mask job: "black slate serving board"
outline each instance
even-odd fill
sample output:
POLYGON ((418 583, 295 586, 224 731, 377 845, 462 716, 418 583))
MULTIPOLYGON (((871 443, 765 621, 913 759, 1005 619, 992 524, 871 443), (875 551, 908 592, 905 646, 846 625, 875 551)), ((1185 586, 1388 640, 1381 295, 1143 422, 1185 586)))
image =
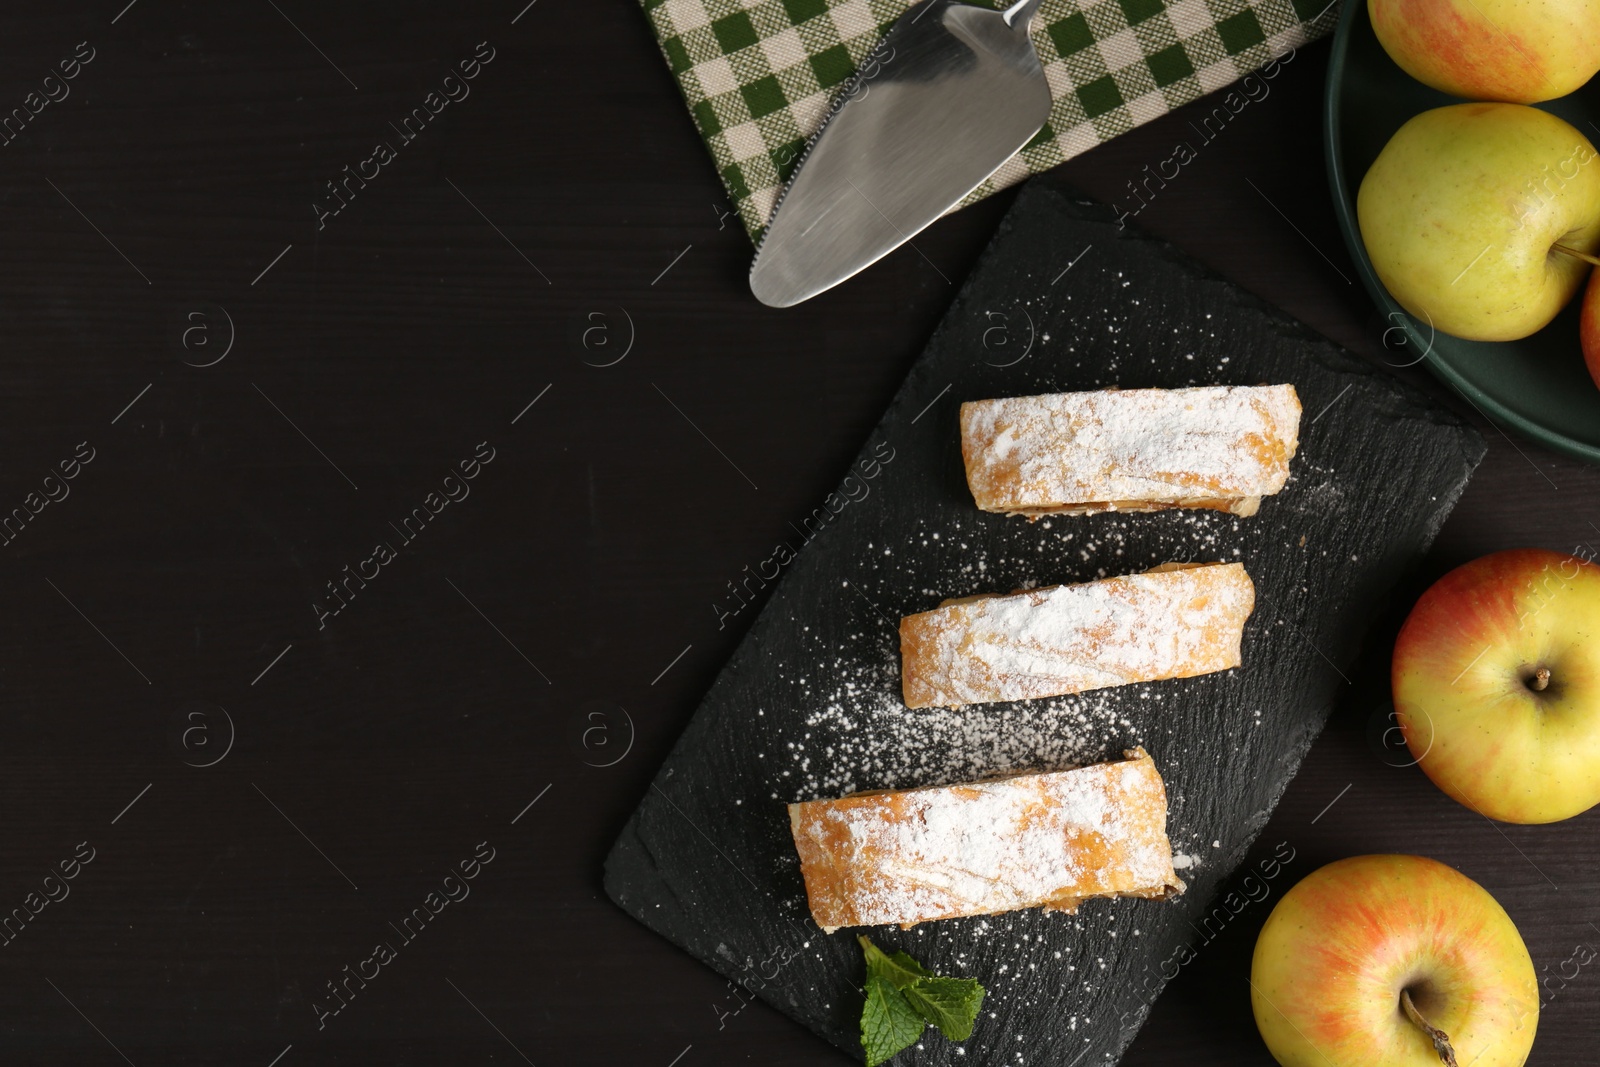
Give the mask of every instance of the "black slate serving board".
POLYGON ((765 560, 740 574, 725 599, 730 612, 776 579, 771 599, 701 705, 606 860, 606 891, 629 914, 859 1059, 862 959, 853 929, 825 936, 810 918, 783 802, 1097 762, 1142 743, 1161 767, 1170 799, 1169 833, 1190 890, 1174 902, 1090 900, 1073 916, 1034 911, 866 931, 885 949, 903 948, 937 972, 978 978, 990 991, 982 1015, 960 1058, 934 1030, 895 1063, 1099 1065, 1116 1062, 1187 946, 1198 943, 1216 893, 1258 834, 1334 704, 1367 623, 1390 586, 1426 550, 1484 451, 1479 435, 1448 412, 1152 238, 1046 180, 1025 187, 842 485, 765 560), (1247 520, 1215 512, 1116 514, 1026 522, 977 512, 964 481, 955 412, 963 399, 1097 388, 1293 382, 1305 410, 1288 486, 1247 520), (950 597, 1139 571, 1171 560, 1244 562, 1256 585, 1257 607, 1245 630, 1242 669, 1051 700, 908 712, 899 701, 897 619, 950 597))

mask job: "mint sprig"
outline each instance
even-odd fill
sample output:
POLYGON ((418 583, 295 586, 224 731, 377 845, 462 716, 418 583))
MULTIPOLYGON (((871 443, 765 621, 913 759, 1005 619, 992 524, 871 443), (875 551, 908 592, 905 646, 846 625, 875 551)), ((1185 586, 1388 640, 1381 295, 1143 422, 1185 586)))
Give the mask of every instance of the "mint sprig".
POLYGON ((865 936, 858 936, 867 965, 866 1000, 861 1022, 862 1041, 867 1067, 876 1067, 916 1042, 927 1025, 933 1025, 950 1040, 961 1041, 970 1038, 985 992, 977 980, 942 977, 933 974, 904 952, 884 953, 865 936))
POLYGON ((877 1067, 916 1041, 925 1029, 926 1022, 910 1005, 900 991, 883 978, 872 976, 866 982, 866 1000, 862 1017, 862 1042, 868 1067, 877 1067))
POLYGON ((864 936, 858 938, 863 948, 868 978, 879 977, 885 979, 897 990, 903 990, 920 979, 934 976, 906 953, 898 951, 886 955, 864 936))
POLYGON ((945 1037, 953 1041, 963 1041, 970 1037, 984 993, 983 987, 975 980, 943 977, 933 977, 918 980, 903 991, 903 995, 919 1015, 938 1028, 945 1037))

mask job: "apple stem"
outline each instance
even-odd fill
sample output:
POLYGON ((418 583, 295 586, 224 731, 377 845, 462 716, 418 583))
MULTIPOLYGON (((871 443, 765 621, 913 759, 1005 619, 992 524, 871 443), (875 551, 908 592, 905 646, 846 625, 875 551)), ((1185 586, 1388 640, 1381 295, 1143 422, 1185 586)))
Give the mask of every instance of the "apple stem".
POLYGON ((1547 668, 1541 667, 1536 670, 1534 675, 1529 684, 1530 688, 1535 691, 1544 691, 1548 687, 1551 676, 1551 671, 1547 668))
POLYGON ((1551 247, 1553 251, 1557 251, 1600 267, 1600 258, 1557 243, 1551 247))
POLYGON ((1414 1004, 1408 990, 1402 990, 1400 996, 1401 1004, 1408 1019, 1429 1037, 1442 1063, 1449 1067, 1458 1067, 1456 1056, 1447 1034, 1429 1023, 1421 1014, 1414 1004))

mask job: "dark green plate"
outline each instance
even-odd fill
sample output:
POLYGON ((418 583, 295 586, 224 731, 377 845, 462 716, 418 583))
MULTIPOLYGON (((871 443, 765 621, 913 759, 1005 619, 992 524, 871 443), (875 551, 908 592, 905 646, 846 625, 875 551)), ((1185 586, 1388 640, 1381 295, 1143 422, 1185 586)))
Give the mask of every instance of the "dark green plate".
MULTIPOLYGON (((1414 81, 1387 56, 1372 31, 1365 0, 1346 0, 1333 41, 1324 111, 1324 135, 1328 170, 1335 210, 1343 236, 1363 282, 1382 313, 1386 357, 1394 365, 1425 364, 1490 418, 1551 448, 1588 461, 1600 463, 1600 391, 1587 373, 1578 340, 1578 299, 1541 332, 1515 342, 1474 342, 1440 333, 1406 313, 1380 283, 1365 252, 1356 219, 1355 196, 1363 176, 1390 137, 1405 121, 1422 111, 1460 101, 1414 81)), ((1573 95, 1539 106, 1568 120, 1595 140, 1600 140, 1600 81, 1599 77, 1573 95)))

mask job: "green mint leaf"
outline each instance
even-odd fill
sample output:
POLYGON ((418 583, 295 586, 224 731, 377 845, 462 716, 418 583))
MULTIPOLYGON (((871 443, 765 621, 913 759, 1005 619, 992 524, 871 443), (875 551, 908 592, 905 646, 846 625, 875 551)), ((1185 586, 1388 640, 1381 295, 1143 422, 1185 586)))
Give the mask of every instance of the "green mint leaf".
POLYGON ((970 1037, 984 996, 984 989, 976 980, 925 976, 903 990, 904 999, 927 1022, 937 1027, 944 1036, 953 1041, 962 1041, 970 1037))
POLYGON ((877 1067, 914 1043, 921 1035, 926 1025, 923 1019, 891 983, 882 977, 869 976, 866 982, 866 1001, 861 1020, 861 1039, 867 1067, 877 1067))
POLYGON ((897 990, 903 990, 918 980, 935 977, 906 953, 897 951, 892 954, 885 954, 864 935, 858 935, 858 940, 862 946, 866 963, 868 977, 879 977, 890 983, 897 990))

